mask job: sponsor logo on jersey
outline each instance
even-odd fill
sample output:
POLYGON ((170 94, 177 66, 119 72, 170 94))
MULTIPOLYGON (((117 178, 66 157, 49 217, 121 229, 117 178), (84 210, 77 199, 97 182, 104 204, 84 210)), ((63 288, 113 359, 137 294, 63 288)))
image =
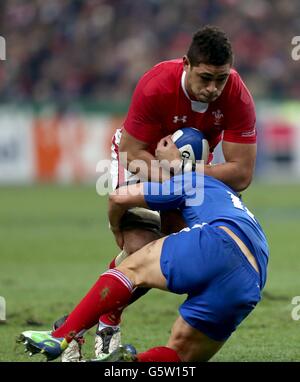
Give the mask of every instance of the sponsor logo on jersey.
POLYGON ((186 115, 180 116, 175 115, 173 118, 173 123, 177 123, 179 122, 186 123, 187 121, 187 117, 186 115))

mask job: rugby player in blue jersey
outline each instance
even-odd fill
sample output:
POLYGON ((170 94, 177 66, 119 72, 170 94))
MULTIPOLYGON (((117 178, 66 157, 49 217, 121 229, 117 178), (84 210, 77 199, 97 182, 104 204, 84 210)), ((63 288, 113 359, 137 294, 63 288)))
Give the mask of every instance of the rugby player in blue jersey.
POLYGON ((64 324, 53 332, 27 331, 22 333, 20 338, 33 353, 42 351, 50 360, 58 357, 76 334, 95 325, 98 321, 99 315, 126 306, 130 300, 133 290, 138 287, 156 288, 178 294, 186 294, 187 298, 179 308, 179 317, 174 323, 168 343, 137 354, 129 347, 121 347, 104 357, 104 361, 125 360, 148 362, 155 361, 207 361, 218 351, 237 327, 249 314, 260 300, 262 290, 265 284, 269 251, 266 238, 259 223, 230 187, 211 177, 192 172, 182 175, 178 175, 162 183, 142 183, 125 186, 111 194, 109 214, 111 227, 118 243, 122 246, 122 235, 119 228, 120 221, 127 208, 138 206, 161 211, 179 208, 187 225, 184 230, 152 242, 125 259, 119 266, 103 273, 88 293, 70 314, 64 324))

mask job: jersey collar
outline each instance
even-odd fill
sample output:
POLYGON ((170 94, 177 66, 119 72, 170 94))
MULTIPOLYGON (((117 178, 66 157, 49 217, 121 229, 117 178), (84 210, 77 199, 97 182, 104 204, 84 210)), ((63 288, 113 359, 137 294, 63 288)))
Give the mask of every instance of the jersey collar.
POLYGON ((184 93, 191 103, 191 107, 193 111, 200 113, 205 113, 208 108, 209 104, 207 103, 202 103, 204 102, 192 100, 189 96, 185 87, 185 81, 186 73, 184 69, 182 75, 181 80, 181 85, 184 93))

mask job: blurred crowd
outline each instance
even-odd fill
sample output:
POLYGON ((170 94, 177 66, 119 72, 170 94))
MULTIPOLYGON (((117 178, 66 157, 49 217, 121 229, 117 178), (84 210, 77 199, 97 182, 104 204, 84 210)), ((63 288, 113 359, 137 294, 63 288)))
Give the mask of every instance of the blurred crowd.
POLYGON ((76 100, 125 102, 130 98, 135 85, 140 76, 153 65, 160 61, 180 57, 185 54, 195 31, 206 24, 217 25, 225 30, 232 43, 235 54, 235 66, 256 98, 299 99, 300 91, 300 61, 293 61, 291 57, 291 40, 294 35, 300 35, 300 0, 262 0, 69 0, 0 0, 0 35, 6 39, 6 61, 0 62, 0 98, 1 102, 44 101, 62 101, 67 102, 76 100))

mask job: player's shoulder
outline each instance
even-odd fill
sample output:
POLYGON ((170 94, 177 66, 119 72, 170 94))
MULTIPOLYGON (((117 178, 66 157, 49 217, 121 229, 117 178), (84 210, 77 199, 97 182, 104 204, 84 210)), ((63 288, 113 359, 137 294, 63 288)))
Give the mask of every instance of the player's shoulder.
POLYGON ((182 59, 176 59, 174 60, 164 61, 159 63, 154 66, 143 75, 139 82, 139 86, 143 91, 144 94, 149 96, 153 95, 157 95, 157 93, 162 93, 164 94, 171 93, 177 88, 180 81, 183 70, 183 63, 182 59))
POLYGON ((243 81, 238 71, 233 68, 231 68, 230 73, 225 89, 224 96, 226 93, 226 95, 229 100, 236 101, 237 99, 246 104, 253 103, 253 99, 249 90, 243 81))
POLYGON ((146 74, 153 75, 159 75, 159 76, 168 78, 169 77, 175 77, 182 73, 183 69, 183 60, 181 59, 172 59, 174 60, 169 60, 160 62, 153 66, 146 74))

